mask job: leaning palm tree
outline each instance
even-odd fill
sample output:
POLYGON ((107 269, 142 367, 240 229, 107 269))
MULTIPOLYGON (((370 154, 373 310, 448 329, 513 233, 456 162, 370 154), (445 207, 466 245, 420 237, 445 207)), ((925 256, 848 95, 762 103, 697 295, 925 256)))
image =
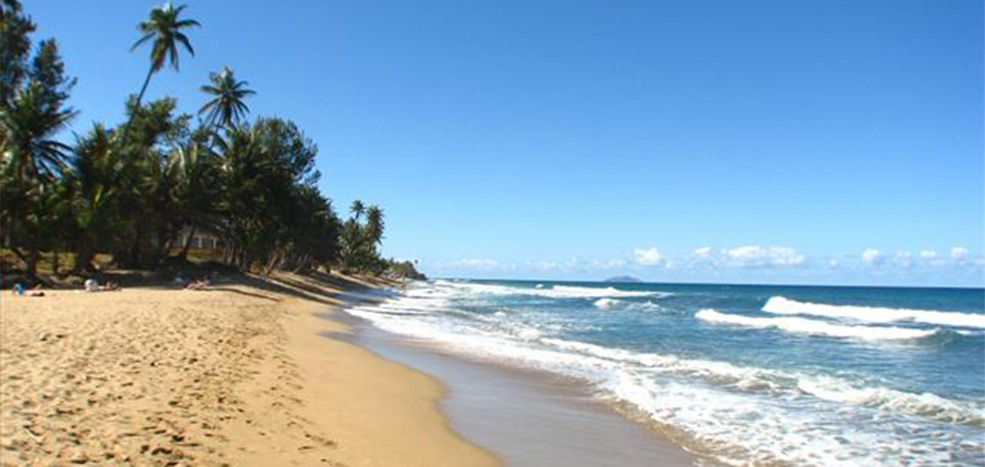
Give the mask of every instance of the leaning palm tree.
POLYGON ((354 200, 350 206, 350 210, 354 216, 357 223, 361 215, 365 213, 365 206, 361 200, 354 200))
POLYGON ((204 92, 214 97, 199 110, 199 114, 206 114, 206 122, 217 129, 221 126, 230 127, 239 123, 249 110, 247 105, 242 101, 247 97, 256 94, 253 90, 247 89, 248 81, 237 81, 233 72, 229 67, 224 67, 221 73, 210 73, 209 77, 211 84, 199 88, 204 92))
MULTIPOLYGON (((179 70, 179 42, 193 57, 195 54, 189 40, 182 30, 194 27, 200 27, 200 23, 192 19, 180 19, 179 16, 186 6, 182 5, 175 8, 170 1, 166 4, 152 9, 147 21, 140 23, 139 29, 144 35, 132 46, 131 51, 153 39, 150 57, 150 68, 136 100, 136 107, 139 107, 152 75, 162 69, 167 60, 175 70, 179 70)), ((132 116, 124 130, 124 140, 129 129, 132 116)))

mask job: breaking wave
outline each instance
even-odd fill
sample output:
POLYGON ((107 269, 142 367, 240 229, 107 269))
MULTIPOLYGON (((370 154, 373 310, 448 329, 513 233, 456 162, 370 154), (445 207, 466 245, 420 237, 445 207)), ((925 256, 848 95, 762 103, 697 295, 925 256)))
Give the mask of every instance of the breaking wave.
MULTIPOLYGON (((400 334, 470 357, 548 371, 586 381, 601 399, 637 409, 659 427, 669 427, 692 451, 736 464, 845 465, 878 465, 906 459, 921 465, 979 465, 985 443, 985 400, 974 396, 926 390, 846 367, 846 371, 832 371, 812 366, 785 367, 757 361, 729 361, 667 349, 632 349, 632 342, 608 340, 599 330, 623 319, 621 311, 666 307, 667 313, 634 313, 631 319, 666 326, 694 323, 686 332, 731 334, 728 329, 703 323, 778 330, 795 335, 813 335, 873 342, 914 342, 920 345, 863 345, 831 339, 803 340, 804 344, 860 348, 879 356, 885 352, 922 352, 935 347, 937 339, 979 343, 982 329, 920 329, 790 316, 725 314, 706 307, 717 306, 714 302, 677 310, 676 300, 660 302, 661 292, 619 290, 611 287, 531 286, 488 283, 439 283, 412 288, 382 303, 360 303, 346 310, 387 331, 400 334), (538 297, 586 299, 544 304, 538 297)), ((792 301, 774 300, 772 307, 801 305, 792 301)), ((747 312, 757 314, 755 302, 747 312)))
POLYGON ((779 296, 774 296, 767 301, 762 310, 769 313, 789 315, 809 315, 833 318, 844 318, 862 321, 879 323, 896 322, 911 322, 936 325, 966 327, 985 328, 985 314, 979 314, 955 312, 870 307, 846 305, 834 305, 800 302, 779 296))
POLYGON ((695 314, 696 318, 710 323, 734 325, 753 328, 776 328, 787 332, 869 340, 905 340, 922 339, 946 332, 940 329, 927 330, 896 327, 858 326, 849 326, 833 324, 823 321, 800 318, 760 318, 741 315, 727 314, 710 309, 702 309, 695 314))

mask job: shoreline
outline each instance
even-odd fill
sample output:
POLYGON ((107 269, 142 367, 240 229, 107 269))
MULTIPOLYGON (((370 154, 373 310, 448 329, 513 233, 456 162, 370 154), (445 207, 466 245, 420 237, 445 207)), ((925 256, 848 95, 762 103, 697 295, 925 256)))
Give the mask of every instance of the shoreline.
POLYGON ((489 449, 507 465, 519 467, 549 465, 591 466, 656 465, 674 466, 719 465, 710 460, 695 456, 647 424, 594 397, 591 391, 579 382, 550 373, 471 358, 451 352, 432 343, 380 330, 366 320, 343 313, 322 314, 325 320, 342 323, 353 329, 353 333, 324 335, 329 339, 350 342, 365 347, 377 355, 438 379, 449 389, 440 406, 452 427, 468 441, 489 449))
MULTIPOLYGON (((342 455, 354 465, 495 466, 501 464, 490 452, 470 444, 452 429, 437 406, 445 396, 445 388, 439 380, 377 355, 365 348, 342 340, 323 338, 324 334, 351 335, 353 331, 348 326, 321 318, 327 310, 316 304, 308 304, 292 317, 286 326, 290 344, 288 350, 304 375, 306 398, 312 411, 331 414, 332 424, 341 428, 336 434, 342 455)), ((338 313, 336 306, 327 313, 338 313)))
POLYGON ((351 344, 322 338, 320 332, 351 332, 347 327, 318 318, 315 313, 344 303, 333 296, 372 285, 349 277, 320 275, 316 278, 280 273, 273 278, 236 277, 203 291, 187 291, 162 285, 128 288, 119 292, 84 293, 74 290, 49 290, 44 297, 17 297, 4 293, 0 309, 0 465, 98 464, 103 465, 165 464, 172 465, 440 465, 491 466, 500 464, 492 454, 463 440, 450 427, 437 406, 444 390, 438 381, 351 344))

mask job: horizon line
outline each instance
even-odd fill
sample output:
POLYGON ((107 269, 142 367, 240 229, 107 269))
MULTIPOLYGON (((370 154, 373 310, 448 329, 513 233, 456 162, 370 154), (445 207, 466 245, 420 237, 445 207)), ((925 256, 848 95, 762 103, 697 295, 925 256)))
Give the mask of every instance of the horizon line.
POLYGON ((923 286, 901 285, 859 285, 837 284, 810 284, 744 283, 710 282, 653 282, 642 280, 634 282, 599 280, 536 279, 507 279, 452 277, 434 277, 427 280, 457 280, 482 281, 539 282, 577 283, 637 284, 656 285, 700 285, 733 286, 778 287, 817 287, 840 288, 887 288, 910 289, 943 289, 976 290, 985 292, 985 285, 979 286, 923 286))

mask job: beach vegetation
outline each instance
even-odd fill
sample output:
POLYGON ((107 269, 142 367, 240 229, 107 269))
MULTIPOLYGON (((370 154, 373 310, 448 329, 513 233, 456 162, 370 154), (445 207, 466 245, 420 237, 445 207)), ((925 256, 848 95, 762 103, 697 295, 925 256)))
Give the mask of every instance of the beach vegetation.
POLYGON ((152 9, 148 18, 138 25, 141 35, 131 49, 150 45, 150 67, 138 94, 125 97, 125 123, 117 126, 98 121, 79 128, 70 127, 78 113, 66 103, 77 80, 68 76, 55 39, 46 39, 34 46, 30 38, 36 27, 17 0, 0 0, 3 9, 0 90, 0 235, 4 249, 4 274, 17 267, 29 278, 38 278, 39 273, 88 275, 106 267, 149 270, 187 261, 210 261, 245 271, 268 273, 277 269, 304 271, 333 266, 352 272, 417 271, 379 256, 385 229, 383 208, 353 201, 350 218, 343 222, 318 185, 321 174, 315 167, 318 146, 290 119, 251 115, 247 100, 258 94, 228 66, 213 74, 200 90, 210 98, 194 115, 183 111, 175 97, 145 98, 151 78, 168 64, 177 71, 182 50, 194 57, 189 31, 202 25, 187 15, 187 6, 168 3, 152 9), (50 263, 39 270, 42 259, 50 263))

